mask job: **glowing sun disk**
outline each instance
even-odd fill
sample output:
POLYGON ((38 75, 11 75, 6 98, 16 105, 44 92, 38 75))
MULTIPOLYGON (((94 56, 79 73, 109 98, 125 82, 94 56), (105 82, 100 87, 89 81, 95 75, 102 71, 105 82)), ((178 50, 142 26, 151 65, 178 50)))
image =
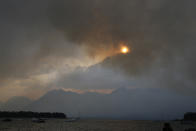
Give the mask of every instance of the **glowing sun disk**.
POLYGON ((121 47, 121 53, 125 54, 129 52, 129 51, 128 47, 124 46, 125 47, 121 47))

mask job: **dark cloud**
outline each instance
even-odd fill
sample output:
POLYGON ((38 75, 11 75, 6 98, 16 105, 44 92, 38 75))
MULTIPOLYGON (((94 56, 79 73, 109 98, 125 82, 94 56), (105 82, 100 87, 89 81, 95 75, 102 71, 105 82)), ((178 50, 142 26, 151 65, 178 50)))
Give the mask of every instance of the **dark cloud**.
POLYGON ((38 0, 32 1, 18 0, 20 1, 8 0, 4 0, 0 2, 0 20, 1 18, 0 25, 1 28, 0 35, 0 80, 8 79, 13 78, 27 77, 31 75, 35 70, 39 70, 41 65, 55 63, 57 59, 63 59, 69 57, 73 57, 77 55, 77 50, 75 45, 71 44, 64 39, 64 36, 50 25, 50 21, 48 19, 48 11, 47 9, 49 5, 50 1, 45 0, 39 1, 38 0))
POLYGON ((56 28, 65 32, 65 36, 70 40, 75 41, 79 44, 86 44, 89 48, 91 52, 97 53, 97 50, 101 48, 107 48, 112 44, 118 48, 118 44, 122 41, 133 48, 133 52, 122 61, 120 57, 121 62, 117 61, 118 63, 125 62, 127 66, 124 66, 124 69, 136 71, 142 69, 142 67, 147 66, 157 59, 161 57, 166 63, 172 61, 176 56, 187 57, 187 52, 186 48, 194 47, 195 35, 195 25, 193 21, 195 21, 195 16, 193 12, 195 11, 194 5, 195 1, 168 1, 170 0, 164 1, 160 0, 156 1, 152 0, 148 1, 144 0, 136 1, 127 1, 129 0, 121 1, 116 0, 106 1, 98 1, 86 0, 81 2, 65 0, 67 1, 58 1, 51 9, 51 20, 56 28))
POLYGON ((193 88, 195 84, 195 79, 196 74, 194 68, 196 62, 193 58, 196 47, 194 43, 196 41, 195 36, 196 35, 195 28, 195 6, 194 8, 195 1, 178 1, 160 0, 156 1, 152 0, 148 1, 144 0, 136 1, 137 0, 129 1, 128 0, 122 1, 115 0, 107 1, 100 0, 96 1, 88 0, 80 2, 76 1, 66 1, 58 1, 56 7, 57 9, 51 10, 51 20, 56 28, 64 32, 66 37, 70 40, 88 47, 90 55, 97 53, 97 50, 108 49, 110 46, 118 48, 119 43, 123 42, 132 48, 132 53, 125 56, 119 56, 112 57, 104 61, 103 66, 111 68, 119 69, 131 75, 139 75, 152 71, 153 68, 160 68, 160 70, 164 70, 161 82, 167 87, 173 87, 178 88, 183 87, 189 87, 193 88))
POLYGON ((62 60, 78 54, 77 48, 83 46, 88 49, 89 56, 98 56, 103 54, 111 49, 115 49, 119 48, 119 43, 123 42, 132 49, 132 53, 125 55, 117 55, 107 59, 100 65, 105 68, 118 69, 131 76, 135 76, 140 77, 142 75, 149 76, 145 73, 154 72, 154 78, 160 73, 162 73, 160 79, 162 83, 169 87, 176 87, 180 86, 194 88, 196 75, 194 70, 196 63, 194 58, 195 52, 196 33, 195 18, 195 0, 184 1, 171 0, 122 0, 124 1, 114 0, 107 1, 103 0, 85 0, 81 1, 75 0, 36 0, 32 1, 18 0, 2 0, 0 3, 0 25, 1 29, 0 34, 0 79, 8 79, 14 77, 27 77, 37 70, 40 72, 40 67, 44 64, 48 65, 50 70, 50 65, 62 60))

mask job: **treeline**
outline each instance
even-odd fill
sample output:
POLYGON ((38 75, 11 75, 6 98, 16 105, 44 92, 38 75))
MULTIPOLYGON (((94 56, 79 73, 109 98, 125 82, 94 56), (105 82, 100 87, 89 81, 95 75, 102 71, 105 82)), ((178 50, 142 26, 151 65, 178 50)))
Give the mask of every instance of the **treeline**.
POLYGON ((4 111, 0 111, 0 118, 35 118, 33 117, 38 118, 66 118, 66 115, 63 113, 53 112, 55 113, 45 112, 34 112, 28 111, 12 112, 4 111))
POLYGON ((194 112, 187 112, 189 113, 185 113, 184 116, 184 120, 187 121, 196 121, 196 113, 194 112))

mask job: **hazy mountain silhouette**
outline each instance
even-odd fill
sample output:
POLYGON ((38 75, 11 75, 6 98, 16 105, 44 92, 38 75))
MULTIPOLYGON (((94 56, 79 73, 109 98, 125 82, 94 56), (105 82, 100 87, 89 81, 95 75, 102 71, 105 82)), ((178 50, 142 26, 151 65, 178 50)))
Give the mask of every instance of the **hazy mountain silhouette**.
POLYGON ((16 110, 14 111, 25 110, 39 112, 62 112, 70 116, 76 116, 90 118, 102 118, 137 119, 171 119, 182 118, 185 112, 194 112, 196 109, 195 101, 196 99, 195 97, 185 96, 181 94, 164 89, 158 88, 133 88, 129 89, 125 88, 120 88, 109 94, 95 93, 89 92, 82 94, 72 92, 68 92, 61 90, 54 90, 50 91, 38 99, 39 100, 32 101, 27 98, 23 97, 14 97, 6 102, 2 105, 1 110, 16 110))
POLYGON ((54 112, 54 111, 66 113, 69 116, 91 117, 106 118, 141 119, 173 119, 183 117, 183 112, 196 111, 196 106, 194 102, 196 98, 185 96, 163 89, 153 88, 148 89, 142 88, 136 89, 138 88, 129 89, 123 88, 119 88, 110 94, 90 93, 79 94, 71 92, 66 92, 62 90, 54 90, 49 92, 39 99, 33 102, 27 109, 34 111, 39 111, 54 112))
POLYGON ((0 104, 0 110, 11 111, 16 111, 25 110, 26 107, 31 103, 32 103, 32 100, 29 99, 25 97, 20 96, 16 96, 14 97, 13 97, 4 103, 0 104))
POLYGON ((70 92, 66 92, 62 90, 52 90, 54 91, 50 91, 43 96, 39 99, 31 103, 31 105, 29 105, 28 110, 37 111, 38 111, 57 112, 67 112, 65 113, 73 112, 76 107, 75 106, 76 101, 78 102, 80 97, 79 97, 80 95, 76 93, 70 92))

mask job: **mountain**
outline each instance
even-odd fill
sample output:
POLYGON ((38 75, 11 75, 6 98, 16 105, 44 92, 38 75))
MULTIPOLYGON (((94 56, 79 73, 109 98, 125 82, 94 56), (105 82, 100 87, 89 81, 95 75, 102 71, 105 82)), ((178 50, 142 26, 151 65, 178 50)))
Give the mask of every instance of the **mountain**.
POLYGON ((133 88, 129 89, 125 88, 119 88, 114 91, 110 94, 106 94, 91 92, 80 94, 72 92, 68 92, 61 90, 53 90, 48 92, 37 100, 33 101, 25 97, 14 97, 2 104, 1 110, 10 110, 14 111, 25 110, 39 112, 62 112, 71 117, 76 116, 74 117, 91 118, 102 118, 135 119, 145 119, 149 120, 149 119, 153 120, 162 119, 171 119, 182 118, 185 112, 194 112, 196 109, 195 103, 196 97, 186 96, 170 90, 159 88, 133 88))
POLYGON ((92 93, 88 92, 83 94, 79 94, 71 92, 66 92, 62 90, 54 90, 47 93, 39 99, 31 103, 27 108, 33 111, 38 111, 61 112, 65 113, 69 116, 76 116, 90 118, 107 118, 140 119, 170 119, 181 118, 185 112, 190 112, 196 110, 196 106, 194 103, 196 99, 195 97, 184 96, 180 94, 163 89, 155 88, 132 88, 134 89, 119 88, 110 94, 92 93))
POLYGON ((29 105, 27 109, 30 110, 34 111, 49 112, 66 112, 66 114, 75 110, 75 106, 76 102, 78 102, 80 98, 80 94, 75 93, 71 92, 66 92, 62 90, 52 90, 54 91, 50 91, 43 96, 39 99, 33 102, 29 105))
POLYGON ((25 97, 20 96, 16 96, 14 97, 13 97, 4 103, 2 105, 1 103, 0 110, 11 111, 18 111, 25 110, 25 108, 33 101, 25 97))
POLYGON ((96 117, 92 115, 97 115, 97 107, 102 101, 104 95, 105 97, 105 95, 97 93, 91 93, 89 92, 84 94, 80 94, 71 92, 66 92, 62 90, 54 90, 49 92, 39 99, 31 104, 28 109, 32 110, 33 111, 53 112, 63 112, 67 114, 69 116, 77 116, 85 114, 85 116, 92 117, 96 117))

